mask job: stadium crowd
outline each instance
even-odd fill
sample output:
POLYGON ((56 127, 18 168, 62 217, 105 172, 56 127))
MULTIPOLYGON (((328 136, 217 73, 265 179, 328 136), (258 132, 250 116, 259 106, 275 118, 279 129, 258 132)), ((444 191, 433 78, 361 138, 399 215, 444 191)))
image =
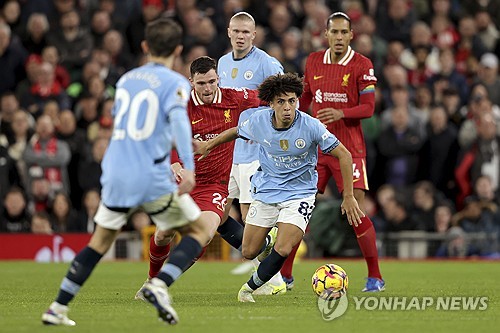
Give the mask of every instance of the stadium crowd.
MULTIPOLYGON (((371 181, 366 206, 378 233, 420 230, 446 234, 445 241, 436 254, 442 256, 491 255, 499 250, 497 242, 467 243, 465 234, 479 232, 500 235, 500 83, 499 68, 500 46, 500 0, 223 0, 0 0, 0 199, 0 232, 56 233, 61 232, 93 232, 93 220, 100 198, 100 164, 110 138, 113 121, 111 115, 115 84, 122 73, 146 61, 140 47, 146 23, 162 15, 175 18, 184 28, 184 51, 174 68, 188 78, 190 62, 200 56, 207 55, 217 59, 230 49, 227 33, 228 20, 234 13, 244 10, 252 14, 257 24, 257 35, 254 44, 280 61, 286 71, 302 74, 308 53, 329 47, 324 32, 327 16, 340 9, 350 16, 354 33, 353 48, 372 60, 377 78, 375 115, 362 121, 367 145, 368 177, 371 181)), ((139 230, 150 223, 147 215, 138 213, 131 217, 130 229, 139 230)), ((328 195, 336 197, 336 188, 332 185, 328 195)))

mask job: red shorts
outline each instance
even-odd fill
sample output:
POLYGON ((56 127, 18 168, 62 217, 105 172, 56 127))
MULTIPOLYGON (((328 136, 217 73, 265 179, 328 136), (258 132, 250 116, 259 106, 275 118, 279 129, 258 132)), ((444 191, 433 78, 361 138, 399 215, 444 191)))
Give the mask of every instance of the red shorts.
POLYGON ((228 194, 228 190, 227 185, 215 184, 201 184, 196 186, 194 190, 190 194, 193 199, 199 207, 201 211, 210 211, 214 212, 219 215, 222 220, 227 199, 228 194))
MULTIPOLYGON (((333 176, 337 186, 339 193, 342 193, 344 189, 340 166, 338 159, 330 155, 320 153, 319 155, 317 167, 318 175, 318 191, 323 194, 331 176, 333 176)), ((353 188, 368 190, 368 182, 366 170, 366 161, 364 157, 353 157, 353 188)))

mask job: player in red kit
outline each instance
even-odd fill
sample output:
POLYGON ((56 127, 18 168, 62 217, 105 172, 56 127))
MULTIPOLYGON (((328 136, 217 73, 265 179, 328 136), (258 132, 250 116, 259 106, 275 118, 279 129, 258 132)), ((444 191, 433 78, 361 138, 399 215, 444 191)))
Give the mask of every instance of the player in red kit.
MULTIPOLYGON (((325 35, 329 43, 329 48, 325 51, 314 52, 309 55, 306 62, 304 84, 304 92, 300 101, 301 110, 307 110, 312 103, 312 114, 325 124, 330 132, 334 134, 346 147, 352 155, 353 167, 354 196, 362 209, 366 190, 368 190, 368 182, 366 172, 366 154, 365 143, 361 125, 361 119, 371 117, 374 111, 376 78, 374 74, 373 65, 369 59, 354 51, 350 46, 353 35, 349 16, 341 12, 337 12, 328 17, 325 35)), ((367 264, 368 268, 368 277, 366 285, 363 291, 375 292, 384 290, 385 284, 379 270, 375 231, 372 222, 369 217, 365 216, 357 227, 353 225, 357 240, 367 264)), ((317 168, 319 178, 318 183, 318 192, 323 193, 330 177, 334 177, 339 192, 343 193, 343 184, 338 160, 320 152, 317 168)))
MULTIPOLYGON (((200 57, 193 61, 190 70, 190 80, 192 87, 187 109, 194 139, 206 141, 215 137, 227 129, 237 126, 240 114, 247 109, 262 105, 256 91, 243 88, 222 88, 218 87, 219 79, 216 70, 216 61, 209 57, 200 57)), ((217 147, 209 157, 200 161, 195 157, 195 170, 196 186, 191 193, 192 197, 202 211, 200 219, 209 226, 211 239, 217 230, 227 242, 237 249, 241 246, 243 226, 231 217, 222 222, 228 191, 228 184, 232 163, 234 141, 217 147)), ((150 241, 150 260, 149 279, 155 277, 159 272, 169 254, 171 237, 157 229, 150 241)), ((173 153, 172 162, 172 168, 178 180, 182 178, 182 167, 173 153)), ((136 295, 136 299, 142 299, 142 295, 139 291, 136 295)))

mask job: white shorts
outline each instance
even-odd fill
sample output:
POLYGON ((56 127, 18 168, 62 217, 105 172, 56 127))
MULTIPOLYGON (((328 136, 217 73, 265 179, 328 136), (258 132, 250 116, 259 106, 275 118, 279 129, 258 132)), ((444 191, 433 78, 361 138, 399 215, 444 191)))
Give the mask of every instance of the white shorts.
POLYGON ((127 222, 128 217, 139 208, 143 208, 145 212, 149 215, 159 230, 169 230, 187 225, 191 222, 196 220, 201 216, 201 211, 190 195, 186 194, 179 196, 176 193, 165 195, 154 201, 145 203, 138 207, 134 207, 120 212, 107 207, 101 202, 94 218, 95 222, 102 227, 113 230, 120 230, 127 222))
POLYGON ((233 164, 232 167, 228 187, 228 191, 229 193, 228 198, 235 199, 233 198, 238 198, 240 203, 245 203, 250 204, 253 200, 251 194, 251 186, 250 179, 256 172, 260 165, 258 160, 257 160, 247 164, 233 164))
POLYGON ((267 204, 260 201, 256 200, 250 205, 245 223, 248 224, 268 228, 274 227, 279 222, 292 224, 298 226, 304 233, 308 224, 313 210, 315 206, 315 195, 301 199, 296 199, 274 204, 267 204))

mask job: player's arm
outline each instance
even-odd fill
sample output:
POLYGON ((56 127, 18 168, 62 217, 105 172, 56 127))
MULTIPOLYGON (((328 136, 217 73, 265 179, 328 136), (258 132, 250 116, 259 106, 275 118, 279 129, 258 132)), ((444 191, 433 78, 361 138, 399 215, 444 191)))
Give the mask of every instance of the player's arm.
POLYGON ((354 196, 353 189, 353 182, 352 157, 350 153, 340 141, 337 146, 329 152, 330 154, 339 160, 340 168, 344 186, 343 197, 343 201, 341 206, 342 214, 346 214, 349 224, 357 226, 361 223, 361 219, 364 215, 357 202, 354 196))
POLYGON ((202 156, 197 160, 202 160, 215 148, 224 143, 232 141, 238 138, 238 127, 233 127, 221 133, 216 137, 208 141, 200 141, 194 142, 195 146, 195 154, 198 154, 202 156))
POLYGON ((190 192, 195 187, 193 150, 191 140, 192 136, 192 132, 188 117, 185 108, 177 105, 169 114, 169 119, 171 123, 173 133, 173 137, 176 143, 176 149, 184 168, 181 181, 178 188, 179 195, 190 192))

